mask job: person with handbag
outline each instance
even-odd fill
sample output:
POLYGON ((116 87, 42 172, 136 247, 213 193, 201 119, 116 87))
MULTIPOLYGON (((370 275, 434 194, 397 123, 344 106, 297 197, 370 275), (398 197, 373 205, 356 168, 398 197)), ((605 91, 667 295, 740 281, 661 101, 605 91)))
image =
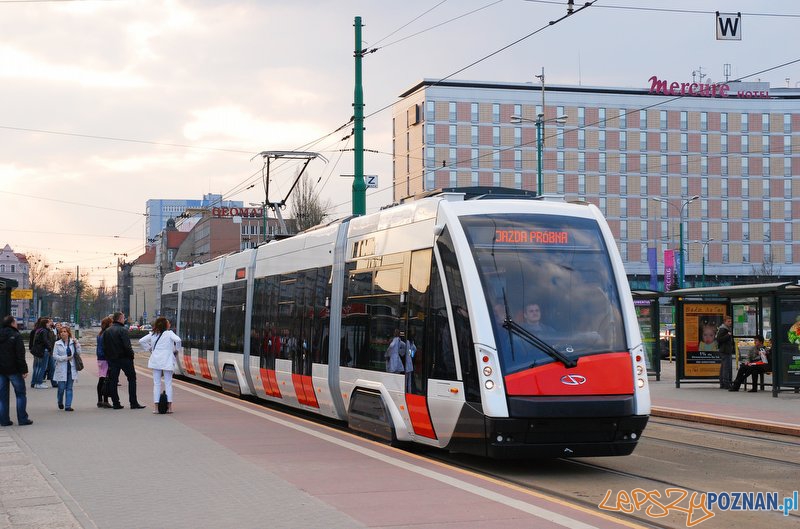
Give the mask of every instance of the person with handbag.
POLYGON ((79 343, 72 338, 71 329, 67 326, 62 326, 60 330, 60 338, 55 344, 53 354, 53 358, 55 362, 55 367, 53 377, 53 381, 57 383, 57 398, 58 408, 67 411, 74 411, 71 406, 73 398, 73 388, 74 382, 77 378, 78 371, 82 369, 82 361, 80 358, 81 347, 79 343))
POLYGON ((166 394, 168 404, 166 413, 172 413, 173 394, 172 379, 174 368, 174 356, 180 352, 182 341, 170 328, 170 321, 165 317, 161 316, 156 319, 151 332, 139 340, 141 346, 151 353, 147 366, 153 370, 153 379, 154 383, 153 390, 154 414, 158 413, 158 403, 161 396, 161 381, 162 375, 164 380, 164 390, 166 394))

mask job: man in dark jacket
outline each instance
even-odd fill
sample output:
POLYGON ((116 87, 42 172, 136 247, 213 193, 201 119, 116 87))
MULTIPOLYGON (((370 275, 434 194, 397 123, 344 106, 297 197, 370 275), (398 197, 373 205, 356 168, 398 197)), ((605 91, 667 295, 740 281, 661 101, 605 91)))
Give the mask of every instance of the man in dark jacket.
POLYGON ((25 358, 25 346, 17 328, 16 318, 12 316, 7 316, 3 319, 0 331, 0 426, 9 426, 13 424, 10 418, 10 394, 9 385, 13 385, 16 398, 17 417, 19 425, 28 425, 33 423, 28 417, 26 409, 27 403, 25 381, 28 372, 28 368, 25 358))
POLYGON ((732 386, 732 362, 734 350, 734 344, 732 332, 732 318, 728 315, 724 315, 724 324, 719 326, 715 338, 718 345, 718 351, 721 359, 719 383, 721 389, 730 389, 732 386))
POLYGON ((139 404, 136 389, 136 374, 133 363, 134 355, 128 331, 124 326, 125 316, 123 312, 116 312, 112 314, 113 323, 102 334, 104 355, 108 363, 107 386, 113 405, 113 409, 122 409, 117 387, 120 371, 124 372, 128 382, 129 402, 131 409, 141 409, 145 407, 139 404))

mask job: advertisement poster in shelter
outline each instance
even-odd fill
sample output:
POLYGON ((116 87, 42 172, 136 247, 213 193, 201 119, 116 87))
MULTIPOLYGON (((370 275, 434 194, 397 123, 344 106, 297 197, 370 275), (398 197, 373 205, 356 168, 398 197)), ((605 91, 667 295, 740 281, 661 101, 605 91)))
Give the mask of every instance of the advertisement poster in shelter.
MULTIPOLYGON (((774 343, 780 343, 780 355, 773 354, 772 362, 777 362, 777 367, 782 385, 795 386, 800 386, 800 300, 788 298, 780 300, 780 318, 778 334, 774 343)), ((773 372, 777 368, 773 365, 773 372)))
POLYGON ((684 352, 684 376, 689 377, 719 377, 721 360, 718 350, 718 345, 715 338, 717 330, 722 323, 727 310, 727 305, 720 303, 687 303, 683 306, 684 312, 683 318, 684 324, 683 332, 684 352))

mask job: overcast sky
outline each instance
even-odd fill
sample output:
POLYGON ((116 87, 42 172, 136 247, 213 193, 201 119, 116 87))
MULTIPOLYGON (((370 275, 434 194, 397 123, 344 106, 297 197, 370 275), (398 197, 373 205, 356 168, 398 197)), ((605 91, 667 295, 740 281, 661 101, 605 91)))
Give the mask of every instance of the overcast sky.
MULTIPOLYGON (((354 16, 362 16, 365 47, 380 49, 364 58, 364 90, 367 115, 396 101, 398 95, 422 79, 445 77, 537 30, 544 30, 454 76, 462 80, 527 82, 544 67, 547 83, 643 88, 651 75, 684 82, 700 67, 712 80, 723 80, 723 64, 730 62, 734 79, 800 58, 800 3, 787 1, 746 1, 604 0, 549 28, 547 23, 566 14, 566 1, 484 0, 327 1, 119 0, 55 1, 0 1, 0 240, 22 253, 41 252, 56 268, 82 271, 95 286, 103 277, 114 286, 117 257, 132 260, 144 250, 145 201, 152 198, 198 199, 210 192, 247 203, 263 201, 259 159, 250 159, 261 151, 305 148, 321 152, 330 162, 312 161, 308 171, 334 206, 333 219, 350 212, 350 180, 339 176, 352 172, 352 153, 339 153, 353 144, 340 141, 350 129, 343 130, 310 147, 305 146, 342 126, 352 116, 354 16), (715 11, 743 12, 742 41, 715 41, 715 11)), ((381 152, 365 156, 365 173, 379 175, 380 187, 367 193, 368 213, 391 201, 391 109, 366 120, 365 147, 381 152)), ((756 76, 777 86, 800 83, 800 62, 756 76)), ((270 198, 283 198, 294 178, 294 166, 273 171, 270 198)))

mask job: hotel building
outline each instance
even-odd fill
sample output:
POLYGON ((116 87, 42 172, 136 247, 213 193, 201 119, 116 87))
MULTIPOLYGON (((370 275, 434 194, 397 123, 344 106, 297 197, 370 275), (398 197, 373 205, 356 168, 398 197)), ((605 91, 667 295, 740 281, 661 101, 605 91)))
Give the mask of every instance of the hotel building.
POLYGON ((617 88, 484 82, 424 80, 403 93, 393 112, 393 183, 395 200, 438 188, 474 186, 500 186, 536 191, 539 186, 537 118, 542 126, 542 190, 545 195, 560 195, 569 201, 587 201, 599 206, 611 226, 633 287, 649 289, 657 255, 658 289, 663 289, 663 251, 678 248, 682 218, 686 286, 708 285, 798 279, 800 270, 794 259, 800 256, 800 224, 791 221, 800 217, 800 183, 792 178, 800 172, 800 89, 770 87, 768 83, 718 83, 714 86, 651 78, 640 88, 617 88))

